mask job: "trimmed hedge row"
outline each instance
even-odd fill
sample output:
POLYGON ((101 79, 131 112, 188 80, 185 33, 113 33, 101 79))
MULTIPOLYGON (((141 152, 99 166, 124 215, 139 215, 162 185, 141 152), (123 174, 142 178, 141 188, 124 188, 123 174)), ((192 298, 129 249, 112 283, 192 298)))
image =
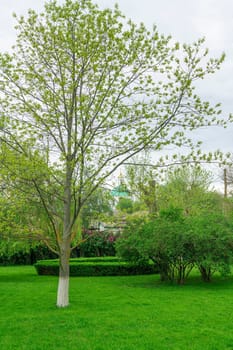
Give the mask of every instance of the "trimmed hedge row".
MULTIPOLYGON (((70 276, 108 276, 131 275, 148 274, 152 274, 156 273, 156 269, 154 264, 138 265, 122 261, 117 258, 111 257, 112 258, 107 257, 105 258, 84 258, 70 259, 70 276)), ((39 276, 40 275, 59 275, 59 262, 57 258, 52 260, 43 260, 39 261, 34 265, 39 276)))

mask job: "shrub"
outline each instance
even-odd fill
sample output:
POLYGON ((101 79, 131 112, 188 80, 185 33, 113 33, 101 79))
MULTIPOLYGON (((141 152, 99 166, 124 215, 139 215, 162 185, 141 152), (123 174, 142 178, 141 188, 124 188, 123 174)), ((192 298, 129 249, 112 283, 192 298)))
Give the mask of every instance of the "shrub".
POLYGON ((162 280, 176 281, 179 284, 183 284, 194 266, 198 267, 204 281, 210 281, 213 273, 217 271, 223 274, 230 273, 230 265, 233 259, 233 240, 232 233, 233 229, 232 225, 223 214, 209 214, 203 213, 197 216, 184 216, 181 210, 175 208, 171 208, 160 213, 159 217, 152 221, 147 222, 134 228, 134 230, 126 229, 122 236, 118 241, 116 245, 118 254, 129 260, 142 259, 146 260, 151 259, 156 265, 162 280))
MULTIPOLYGON (((70 259, 70 276, 111 276, 145 274, 151 274, 156 272, 153 264, 141 265, 129 263, 125 262, 113 257, 109 258, 111 259, 107 258, 92 258, 94 259, 88 258, 84 259, 80 258, 74 259, 70 259)), ((53 260, 45 260, 39 261, 34 265, 39 275, 59 275, 59 262, 57 258, 53 260)))
POLYGON ((37 260, 54 258, 57 256, 49 250, 46 246, 39 243, 31 243, 27 241, 17 241, 10 240, 6 241, 0 241, 0 265, 33 265, 37 260))
POLYGON ((137 264, 147 264, 149 259, 148 255, 145 256, 144 252, 140 252, 139 246, 141 241, 141 239, 138 233, 140 229, 140 228, 145 227, 146 222, 144 218, 139 217, 129 221, 123 232, 116 242, 115 245, 117 256, 118 256, 126 261, 128 261, 137 264))
POLYGON ((121 256, 127 257, 127 253, 128 249, 132 253, 127 258, 131 260, 134 259, 138 256, 140 261, 148 261, 150 258, 154 263, 161 277, 161 280, 178 281, 176 282, 182 285, 195 264, 194 263, 191 252, 192 248, 190 244, 189 237, 187 236, 185 222, 179 209, 171 209, 161 213, 160 216, 152 221, 141 223, 138 227, 134 227, 134 231, 130 231, 130 229, 126 229, 122 236, 117 243, 117 253, 121 256))
POLYGON ((112 234, 113 233, 109 232, 104 231, 104 232, 97 230, 87 230, 85 229, 82 234, 82 237, 84 241, 79 245, 76 251, 77 256, 85 257, 106 256, 111 256, 115 255, 115 246, 114 246, 117 236, 112 234))
POLYGON ((214 273, 218 271, 223 275, 226 275, 230 273, 230 268, 233 258, 233 239, 232 234, 233 230, 232 223, 225 217, 221 214, 211 214, 207 213, 205 214, 199 215, 188 219, 190 229, 193 233, 193 239, 195 258, 194 256, 195 262, 201 274, 202 280, 206 282, 210 281, 214 273))

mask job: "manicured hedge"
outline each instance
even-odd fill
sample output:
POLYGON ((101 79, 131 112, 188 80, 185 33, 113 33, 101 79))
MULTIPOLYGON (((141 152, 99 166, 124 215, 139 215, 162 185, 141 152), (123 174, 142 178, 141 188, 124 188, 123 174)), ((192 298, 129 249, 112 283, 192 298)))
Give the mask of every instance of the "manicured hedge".
MULTIPOLYGON (((111 276, 128 275, 151 274, 156 273, 156 270, 154 264, 138 265, 122 261, 115 257, 108 258, 110 257, 103 258, 84 258, 70 259, 70 276, 111 276)), ((34 265, 39 275, 59 275, 59 262, 57 258, 52 260, 43 260, 39 261, 34 265)))

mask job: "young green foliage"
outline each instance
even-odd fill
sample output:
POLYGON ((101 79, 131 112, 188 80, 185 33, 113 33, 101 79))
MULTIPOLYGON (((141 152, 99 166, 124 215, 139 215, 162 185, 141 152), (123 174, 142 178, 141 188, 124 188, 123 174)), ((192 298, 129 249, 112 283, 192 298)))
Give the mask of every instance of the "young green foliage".
MULTIPOLYGON (((143 24, 137 25, 131 21, 127 22, 116 6, 113 11, 109 9, 101 10, 89 0, 73 1, 67 0, 61 5, 55 0, 45 4, 44 13, 38 14, 32 10, 28 10, 28 18, 16 17, 18 38, 11 54, 0 54, 1 142, 15 152, 15 157, 22 160, 22 169, 28 164, 26 173, 18 172, 18 177, 23 176, 39 198, 55 235, 55 241, 60 258, 60 273, 57 306, 68 306, 69 259, 71 248, 77 229, 77 220, 85 203, 92 194, 117 168, 131 157, 152 144, 157 151, 168 144, 193 146, 191 142, 185 135, 185 130, 222 122, 217 116, 219 112, 218 106, 213 108, 206 102, 202 102, 194 92, 193 82, 219 69, 224 56, 217 59, 208 59, 206 50, 202 48, 203 40, 199 40, 192 45, 181 46, 172 43, 171 38, 159 34, 155 26, 150 33, 143 24)), ((15 173, 14 165, 7 169, 15 173)))

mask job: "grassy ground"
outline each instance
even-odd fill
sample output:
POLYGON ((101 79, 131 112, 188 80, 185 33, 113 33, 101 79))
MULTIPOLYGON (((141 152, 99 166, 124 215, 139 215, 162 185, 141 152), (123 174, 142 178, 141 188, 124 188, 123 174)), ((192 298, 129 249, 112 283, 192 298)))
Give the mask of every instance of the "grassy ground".
POLYGON ((186 285, 181 287, 177 286, 162 285, 156 275, 121 277, 77 277, 71 278, 71 306, 67 309, 59 309, 55 308, 57 277, 47 276, 37 276, 33 267, 0 267, 0 349, 7 350, 15 349, 24 350, 131 350, 197 350, 218 350, 233 349, 233 278, 224 279, 218 278, 210 284, 200 283, 199 278, 195 275, 191 277, 186 285))

